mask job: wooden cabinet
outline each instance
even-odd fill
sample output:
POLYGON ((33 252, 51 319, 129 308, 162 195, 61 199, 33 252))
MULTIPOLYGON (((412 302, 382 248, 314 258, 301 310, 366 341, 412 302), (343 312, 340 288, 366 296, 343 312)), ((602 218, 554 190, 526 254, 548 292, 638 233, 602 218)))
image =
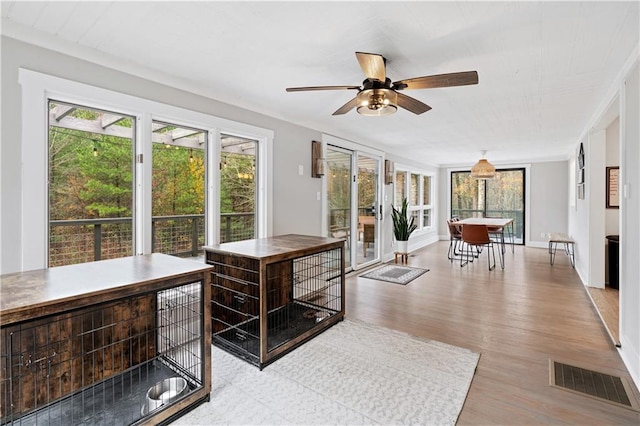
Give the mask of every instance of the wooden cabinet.
POLYGON ((209 398, 211 386, 210 334, 210 266, 161 254, 153 254, 11 274, 1 276, 0 329, 0 422, 26 424, 157 424, 209 398), (182 377, 189 387, 183 397, 154 411, 149 410, 145 392, 156 383, 170 377, 182 377))
POLYGON ((213 343, 261 368, 338 321, 344 318, 344 240, 291 234, 281 236, 250 240, 205 247, 206 262, 213 267, 211 297, 213 343))

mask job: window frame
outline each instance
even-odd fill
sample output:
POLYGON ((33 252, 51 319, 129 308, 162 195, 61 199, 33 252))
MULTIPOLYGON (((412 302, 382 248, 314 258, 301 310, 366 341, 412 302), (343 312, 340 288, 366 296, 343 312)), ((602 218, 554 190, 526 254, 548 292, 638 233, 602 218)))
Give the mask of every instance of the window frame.
POLYGON ((22 241, 20 270, 26 270, 46 268, 48 260, 48 137, 48 103, 49 99, 105 110, 114 110, 134 117, 136 121, 134 155, 134 253, 138 255, 151 253, 151 157, 152 153, 151 126, 153 121, 169 122, 188 127, 200 128, 208 132, 206 156, 207 162, 205 203, 206 219, 205 244, 213 244, 217 242, 216 232, 219 228, 219 197, 216 189, 219 184, 219 171, 213 165, 219 164, 219 142, 221 133, 245 137, 259 141, 258 194, 258 205, 257 236, 262 237, 272 234, 272 169, 273 157, 272 150, 274 131, 210 115, 139 97, 20 68, 18 72, 18 81, 22 89, 21 129, 22 133, 21 157, 23 164, 21 185, 22 189, 21 223, 22 241))
MULTIPOLYGON (((495 167, 500 170, 511 169, 524 169, 524 214, 526 218, 531 218, 531 169, 532 165, 529 163, 508 163, 495 167)), ((455 167, 446 169, 446 188, 447 192, 446 201, 446 211, 449 216, 452 210, 452 206, 451 197, 453 184, 452 179, 452 172, 470 172, 469 167, 455 167)), ((532 243, 531 236, 531 220, 524 220, 524 241, 521 243, 526 246, 534 245, 537 243, 532 243)))
POLYGON ((434 229, 433 221, 434 208, 433 201, 435 172, 427 172, 403 166, 396 166, 394 177, 394 200, 397 205, 399 201, 395 199, 398 193, 397 178, 399 174, 404 175, 404 188, 403 193, 409 203, 408 211, 417 218, 417 227, 416 231, 429 231, 434 229), (412 176, 417 176, 417 192, 418 204, 413 204, 411 199, 412 189, 412 176), (424 177, 429 177, 429 186, 430 204, 424 204, 424 177), (429 211, 430 224, 424 225, 424 213, 429 211))

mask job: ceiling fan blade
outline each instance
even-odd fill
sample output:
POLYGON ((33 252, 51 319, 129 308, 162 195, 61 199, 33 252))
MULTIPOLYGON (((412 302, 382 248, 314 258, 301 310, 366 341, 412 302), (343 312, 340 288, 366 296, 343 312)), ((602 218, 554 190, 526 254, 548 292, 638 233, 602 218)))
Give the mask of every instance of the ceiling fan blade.
POLYGON ((360 86, 312 86, 308 87, 298 87, 286 88, 286 92, 306 91, 310 91, 333 90, 356 90, 360 89, 360 86))
POLYGON ((399 81, 393 83, 393 88, 397 90, 408 89, 421 89, 447 87, 457 86, 478 84, 478 76, 477 71, 469 71, 465 72, 459 72, 413 78, 399 81))
POLYGON ((385 60, 383 55, 360 52, 356 52, 357 59, 366 77, 370 79, 376 79, 384 83, 386 79, 385 60))
POLYGON ((342 115, 348 112, 357 106, 357 97, 355 97, 349 101, 333 113, 332 115, 342 115))
POLYGON ((431 107, 416 99, 408 96, 401 93, 397 93, 397 102, 399 106, 408 110, 413 113, 418 115, 428 111, 432 109, 431 107))

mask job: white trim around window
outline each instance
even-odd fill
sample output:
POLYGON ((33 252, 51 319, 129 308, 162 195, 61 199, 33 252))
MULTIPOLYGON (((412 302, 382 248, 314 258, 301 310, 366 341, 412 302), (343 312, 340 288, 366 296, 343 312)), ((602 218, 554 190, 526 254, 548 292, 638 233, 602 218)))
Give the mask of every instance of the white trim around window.
MULTIPOLYGON (((436 173, 420 170, 407 166, 396 164, 394 176, 394 189, 397 184, 397 178, 398 174, 404 174, 405 177, 404 181, 405 187, 403 192, 409 203, 409 211, 417 214, 417 227, 416 232, 426 232, 434 229, 435 219, 435 210, 434 208, 436 173), (424 204, 424 191, 425 193, 424 183, 425 177, 429 177, 429 203, 424 204), (412 198, 412 176, 415 176, 417 180, 416 196, 417 202, 412 198), (430 223, 425 225, 424 221, 425 212, 429 212, 430 223)), ((400 188, 396 188, 394 192, 394 203, 398 205, 400 201, 396 199, 400 188)))
MULTIPOLYGON (((48 187, 47 106, 50 99, 107 110, 113 110, 136 117, 136 154, 143 154, 143 158, 150 158, 151 146, 150 137, 151 121, 158 120, 201 129, 209 132, 208 159, 211 165, 218 164, 220 134, 225 133, 253 139, 259 142, 259 184, 257 200, 257 237, 269 236, 272 231, 272 166, 272 148, 274 133, 270 130, 209 115, 166 104, 84 84, 25 69, 19 68, 19 82, 22 88, 22 140, 21 144, 22 168, 22 221, 21 226, 23 241, 21 252, 21 270, 41 269, 47 266, 48 206, 48 187)), ((135 198, 135 236, 134 249, 136 254, 147 254, 151 249, 151 161, 136 165, 135 198)), ((216 167, 207 167, 215 172, 206 175, 206 204, 208 213, 206 235, 206 244, 216 243, 219 237, 216 231, 219 227, 219 205, 217 193, 219 178, 216 167)))

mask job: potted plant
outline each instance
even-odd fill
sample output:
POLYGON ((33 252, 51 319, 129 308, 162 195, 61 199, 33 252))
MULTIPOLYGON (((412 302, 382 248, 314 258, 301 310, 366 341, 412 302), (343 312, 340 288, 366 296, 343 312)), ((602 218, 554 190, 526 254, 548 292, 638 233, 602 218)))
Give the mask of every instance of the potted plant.
POLYGON ((394 237, 398 243, 397 252, 402 253, 408 253, 408 241, 411 234, 417 227, 417 226, 414 222, 413 216, 408 216, 408 202, 406 198, 403 198, 401 208, 399 209, 392 205, 392 209, 391 216, 392 214, 394 237))

